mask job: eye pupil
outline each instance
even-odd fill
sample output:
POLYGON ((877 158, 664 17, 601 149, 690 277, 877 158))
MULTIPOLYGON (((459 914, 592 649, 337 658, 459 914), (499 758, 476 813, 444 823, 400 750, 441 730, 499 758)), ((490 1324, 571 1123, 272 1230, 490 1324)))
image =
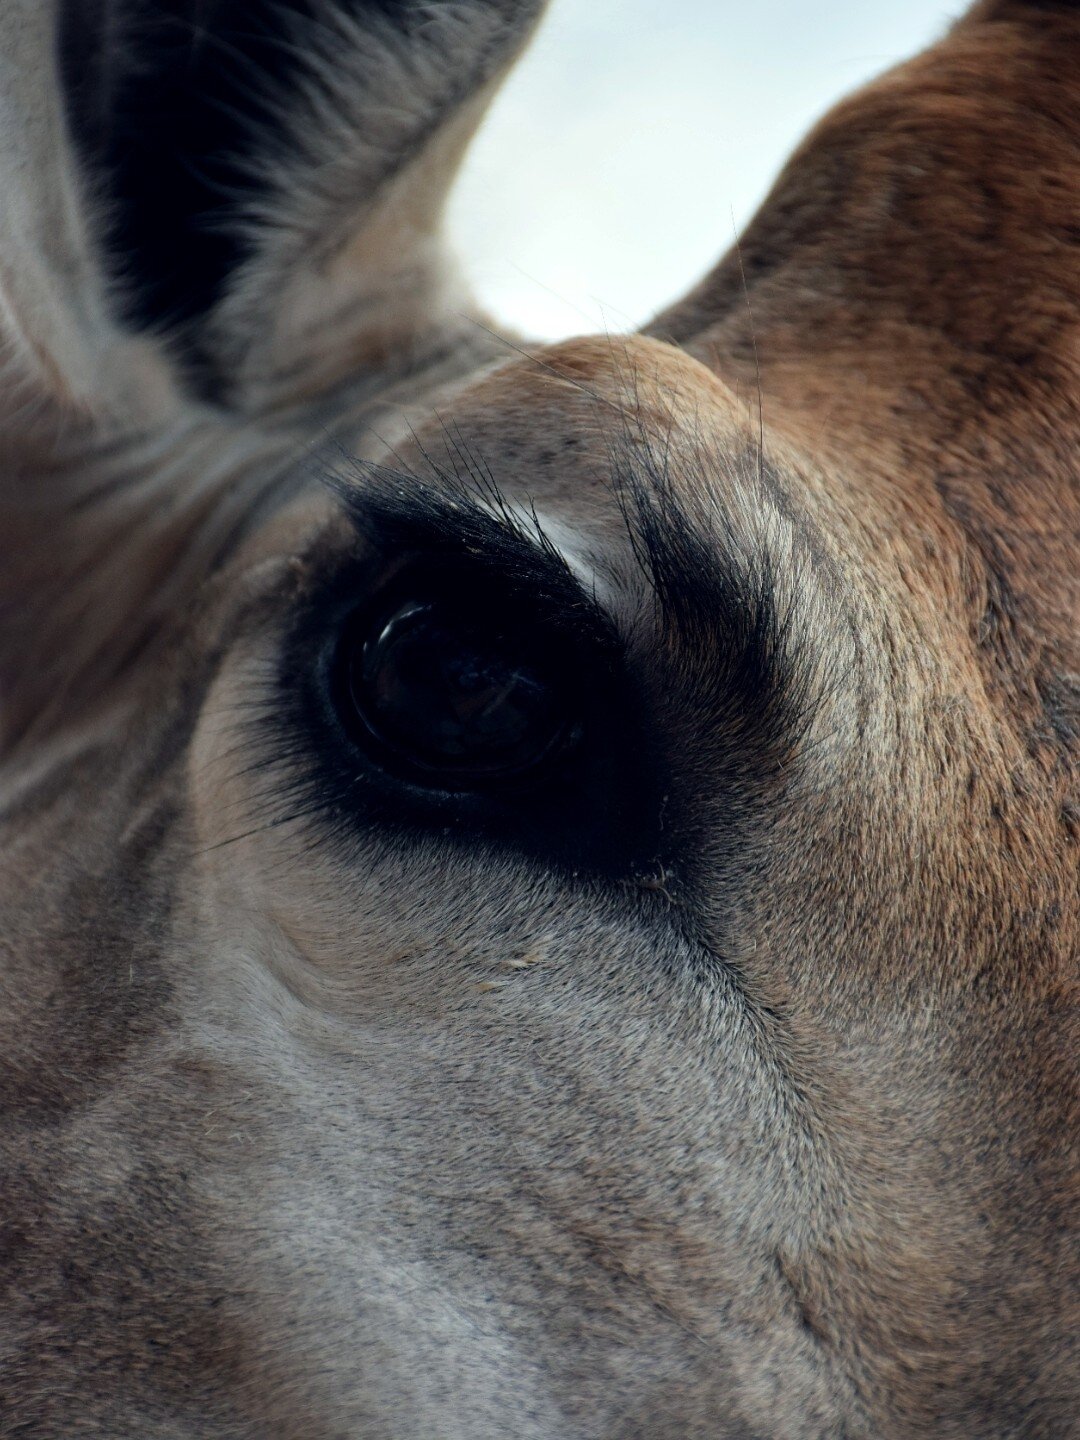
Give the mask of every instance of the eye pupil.
POLYGON ((391 760, 425 782, 460 788, 521 774, 542 762, 572 731, 566 696, 558 680, 558 660, 551 647, 524 624, 515 625, 443 597, 408 599, 392 607, 355 638, 349 653, 348 682, 352 707, 368 734, 391 760))

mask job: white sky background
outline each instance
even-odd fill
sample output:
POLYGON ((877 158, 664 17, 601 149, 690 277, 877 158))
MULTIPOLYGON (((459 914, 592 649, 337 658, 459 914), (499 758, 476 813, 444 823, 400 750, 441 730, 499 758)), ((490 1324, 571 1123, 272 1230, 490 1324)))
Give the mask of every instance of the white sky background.
POLYGON ((450 207, 450 233, 475 290, 498 318, 540 338, 634 327, 691 286, 731 245, 734 225, 745 226, 787 156, 810 126, 838 97, 934 40, 964 7, 964 0, 831 0, 554 0, 535 40, 502 91, 468 158, 450 207))

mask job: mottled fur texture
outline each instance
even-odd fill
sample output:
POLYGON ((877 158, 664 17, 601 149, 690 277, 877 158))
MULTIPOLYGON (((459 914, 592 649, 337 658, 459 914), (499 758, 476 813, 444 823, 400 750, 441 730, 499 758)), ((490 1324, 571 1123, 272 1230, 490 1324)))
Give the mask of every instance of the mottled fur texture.
POLYGON ((689 1440, 1057 1440, 1080 1435, 1080 1266, 1077 1057, 1080 597, 1080 6, 983 0, 933 48, 838 106, 792 159, 735 253, 642 334, 534 347, 496 338, 461 289, 440 242, 441 205, 470 132, 537 17, 533 0, 251 0, 0 0, 0 997, 0 1435, 38 1440, 689 1440), (467 563, 474 577, 614 658, 572 778, 507 800, 418 791, 339 734, 319 658, 403 557, 467 563))

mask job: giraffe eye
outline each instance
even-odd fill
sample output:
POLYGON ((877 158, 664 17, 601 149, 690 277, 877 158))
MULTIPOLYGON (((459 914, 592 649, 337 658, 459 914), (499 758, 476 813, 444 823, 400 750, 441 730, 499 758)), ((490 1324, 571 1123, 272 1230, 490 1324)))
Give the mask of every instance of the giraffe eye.
POLYGON ((350 629, 343 660, 348 729, 384 766, 428 787, 456 791, 484 788, 531 775, 575 743, 581 732, 572 659, 562 651, 558 637, 544 632, 515 606, 456 595, 447 588, 398 590, 393 600, 350 629))

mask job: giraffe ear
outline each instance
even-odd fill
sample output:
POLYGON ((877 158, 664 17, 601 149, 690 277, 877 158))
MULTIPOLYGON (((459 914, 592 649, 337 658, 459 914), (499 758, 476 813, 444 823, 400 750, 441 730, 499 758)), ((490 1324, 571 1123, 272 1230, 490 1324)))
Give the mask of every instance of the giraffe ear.
POLYGON ((139 472, 119 462, 141 439, 160 436, 184 406, 169 363, 158 341, 139 337, 119 321, 100 248, 86 214, 82 166, 70 136, 58 63, 59 11, 51 0, 0 0, 0 749, 22 734, 76 667, 95 654, 95 633, 105 633, 130 584, 132 523, 120 481, 139 472))
POLYGON ((53 446, 61 437, 147 423, 170 401, 168 366, 153 345, 126 336, 111 313, 106 280, 87 225, 75 155, 69 140, 57 61, 57 16, 50 0, 2 0, 0 7, 0 451, 4 456, 3 483, 6 489, 25 466, 35 472, 42 445, 53 446))
MULTIPOLYGON (((70 86, 91 162, 105 179, 114 218, 112 239, 118 263, 125 266, 139 321, 176 330, 205 390, 241 411, 260 412, 317 394, 345 377, 413 365, 427 350, 444 348, 464 306, 438 234, 444 200, 464 149, 500 79, 530 31, 543 0, 469 0, 433 5, 427 0, 247 0, 180 0, 152 32, 130 21, 118 52, 104 34, 105 12, 96 0, 69 0, 67 54, 78 55, 83 78, 70 86), (88 72, 109 65, 108 83, 87 81, 88 72), (108 125, 100 122, 101 95, 109 95, 108 125)), ((126 10, 108 6, 113 26, 126 10)))

